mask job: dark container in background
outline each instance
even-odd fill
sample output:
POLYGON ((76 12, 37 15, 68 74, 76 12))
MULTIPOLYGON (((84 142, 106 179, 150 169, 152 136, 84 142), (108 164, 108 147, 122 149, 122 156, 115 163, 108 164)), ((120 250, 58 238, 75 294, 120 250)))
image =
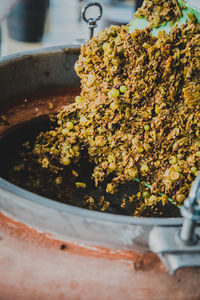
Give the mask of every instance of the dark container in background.
POLYGON ((9 36, 14 39, 19 41, 28 42, 40 42, 42 38, 44 32, 45 22, 47 11, 49 4, 49 0, 20 0, 9 15, 7 21, 9 36))
POLYGON ((1 54, 1 46, 2 38, 2 34, 1 25, 0 28, 0 56, 1 54))

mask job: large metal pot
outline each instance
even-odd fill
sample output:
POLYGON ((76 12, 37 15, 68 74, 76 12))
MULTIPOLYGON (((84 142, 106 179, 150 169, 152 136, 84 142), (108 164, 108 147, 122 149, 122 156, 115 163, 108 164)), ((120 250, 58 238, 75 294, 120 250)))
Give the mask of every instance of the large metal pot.
MULTIPOLYGON (((182 218, 139 218, 107 214, 87 210, 60 203, 34 194, 24 190, 0 178, 0 262, 0 299, 47 299, 136 299, 200 299, 200 290, 199 286, 200 274, 200 268, 191 268, 178 270, 174 276, 170 275, 156 254, 152 254, 149 248, 149 234, 155 226, 168 227, 177 227, 182 225, 182 218)), ((33 92, 51 87, 79 86, 79 81, 74 71, 74 64, 79 54, 80 49, 73 46, 67 47, 54 47, 10 56, 0 59, 0 105, 6 102, 12 105, 13 99, 22 95, 27 96, 33 92)))

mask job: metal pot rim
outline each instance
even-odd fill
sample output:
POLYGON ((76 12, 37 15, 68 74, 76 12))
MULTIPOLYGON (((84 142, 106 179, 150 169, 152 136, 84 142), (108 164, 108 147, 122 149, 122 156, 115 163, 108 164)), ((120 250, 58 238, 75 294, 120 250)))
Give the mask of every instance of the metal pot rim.
POLYGON ((45 207, 46 208, 52 208, 60 212, 64 212, 69 213, 76 216, 85 217, 89 219, 93 219, 105 221, 113 223, 127 224, 138 225, 145 225, 150 226, 154 225, 163 226, 178 226, 182 224, 182 218, 155 218, 135 217, 111 214, 109 213, 93 211, 87 209, 81 208, 67 204, 62 203, 42 196, 35 194, 17 186, 7 181, 0 177, 0 190, 6 190, 13 194, 18 196, 23 199, 30 203, 35 203, 45 207))
POLYGON ((3 64, 10 63, 17 60, 24 59, 28 58, 33 55, 33 56, 43 54, 49 54, 59 52, 70 52, 74 51, 76 52, 80 52, 80 45, 76 44, 70 44, 68 45, 61 45, 51 46, 40 48, 28 50, 26 50, 12 54, 0 57, 0 66, 3 64))

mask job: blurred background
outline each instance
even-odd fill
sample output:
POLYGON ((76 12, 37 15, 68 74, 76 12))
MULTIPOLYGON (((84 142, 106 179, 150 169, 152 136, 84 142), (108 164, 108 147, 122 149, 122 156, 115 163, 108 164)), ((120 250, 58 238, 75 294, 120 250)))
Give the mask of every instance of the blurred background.
MULTIPOLYGON (((79 44, 84 40, 88 40, 89 36, 89 30, 85 23, 81 17, 81 8, 90 1, 86 0, 5 0, 0 0, 0 52, 2 56, 18 52, 29 49, 47 46, 73 44, 79 44)), ((103 18, 98 22, 98 26, 95 30, 95 34, 102 29, 112 24, 119 25, 129 23, 138 7, 142 6, 143 0, 101 0, 97 1, 103 6, 103 18)), ((92 17, 98 14, 96 8, 90 8, 87 17, 92 17)), ((200 7, 200 0, 191 0, 187 2, 200 7)))

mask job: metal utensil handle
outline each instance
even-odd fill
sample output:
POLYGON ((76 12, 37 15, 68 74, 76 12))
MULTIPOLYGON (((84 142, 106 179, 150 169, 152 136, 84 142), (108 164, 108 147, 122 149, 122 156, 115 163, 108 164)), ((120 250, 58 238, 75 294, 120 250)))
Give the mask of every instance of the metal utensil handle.
POLYGON ((83 19, 87 24, 88 28, 89 26, 90 32, 90 40, 93 36, 94 32, 94 28, 98 27, 97 26, 97 20, 98 22, 101 18, 103 13, 103 9, 100 3, 96 2, 89 2, 89 3, 85 5, 82 9, 82 15, 83 19), (88 18, 86 17, 86 13, 89 7, 92 7, 95 6, 99 8, 99 15, 96 17, 92 18, 88 18))
POLYGON ((181 213, 184 218, 184 220, 182 228, 180 234, 180 238, 184 243, 189 244, 193 244, 197 243, 197 238, 195 232, 196 223, 200 220, 200 206, 198 202, 199 199, 200 201, 200 175, 198 175, 195 180, 190 191, 189 196, 185 201, 183 206, 181 208, 181 213))

